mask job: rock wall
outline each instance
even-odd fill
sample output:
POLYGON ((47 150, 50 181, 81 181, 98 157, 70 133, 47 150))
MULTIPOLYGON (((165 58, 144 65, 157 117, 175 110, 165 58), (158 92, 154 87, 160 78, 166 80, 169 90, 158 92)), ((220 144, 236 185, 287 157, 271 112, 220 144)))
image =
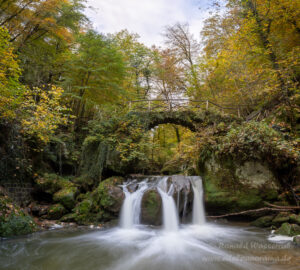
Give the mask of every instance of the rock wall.
POLYGON ((230 159, 224 160, 218 160, 214 156, 203 163, 200 170, 200 174, 203 178, 204 182, 205 196, 205 201, 206 209, 209 214, 221 214, 258 208, 264 205, 264 201, 272 202, 277 199, 280 188, 279 182, 266 163, 255 160, 249 161, 242 163, 230 159))

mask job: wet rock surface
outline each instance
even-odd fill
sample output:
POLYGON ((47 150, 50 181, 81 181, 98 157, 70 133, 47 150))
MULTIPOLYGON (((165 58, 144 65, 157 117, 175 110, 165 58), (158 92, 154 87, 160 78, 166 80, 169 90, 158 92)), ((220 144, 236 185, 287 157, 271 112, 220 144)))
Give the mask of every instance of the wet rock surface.
POLYGON ((157 190, 153 189, 154 190, 149 190, 145 192, 142 199, 141 214, 141 220, 142 224, 155 225, 161 225, 162 223, 162 202, 161 197, 157 190))

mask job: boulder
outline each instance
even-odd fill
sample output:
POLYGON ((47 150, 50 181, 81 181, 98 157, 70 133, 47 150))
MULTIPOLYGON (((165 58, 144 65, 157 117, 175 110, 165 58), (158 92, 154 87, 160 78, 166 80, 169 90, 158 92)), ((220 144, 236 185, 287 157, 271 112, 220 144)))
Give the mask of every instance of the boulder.
POLYGON ((293 214, 289 216, 289 219, 290 223, 296 224, 300 225, 300 213, 299 215, 293 214))
POLYGON ((53 195, 53 200, 56 202, 60 203, 66 208, 69 210, 70 210, 75 207, 76 201, 75 202, 75 197, 78 191, 76 187, 72 186, 68 186, 70 187, 66 187, 60 190, 53 195))
MULTIPOLYGON (((88 198, 87 198, 77 204, 76 206, 73 210, 73 215, 69 215, 68 218, 70 221, 74 221, 73 220, 80 224, 88 224, 96 220, 96 213, 93 212, 94 207, 93 206, 93 202, 91 198, 92 197, 88 198)), ((67 217, 64 218, 67 219, 67 217)))
POLYGON ((298 246, 300 247, 300 235, 296 235, 298 236, 294 236, 293 239, 293 243, 298 246))
POLYGON ((101 182, 98 187, 95 193, 94 194, 96 201, 100 207, 101 208, 110 212, 116 215, 120 212, 122 205, 125 196, 122 189, 119 185, 123 184, 124 180, 124 178, 120 177, 111 177, 101 182))
POLYGON ((55 193, 63 187, 63 183, 68 180, 66 180, 63 178, 55 174, 50 174, 46 173, 42 176, 41 176, 35 180, 35 186, 38 191, 41 191, 52 195, 53 194, 55 193))
POLYGON ((273 225, 277 226, 275 227, 280 227, 280 225, 284 223, 289 222, 289 218, 290 219, 289 213, 285 212, 282 212, 280 213, 273 219, 272 224, 273 225))
POLYGON ((270 216, 272 215, 268 216, 264 216, 257 219, 250 224, 257 227, 258 227, 265 228, 263 227, 268 227, 272 225, 272 221, 274 218, 274 216, 270 216))
POLYGON ((49 218, 51 220, 57 220, 61 218, 63 216, 68 212, 64 206, 60 204, 54 204, 56 205, 52 205, 48 210, 47 218, 49 218))
POLYGON ((50 207, 50 205, 41 205, 34 202, 32 202, 29 206, 30 211, 33 216, 39 217, 43 216, 47 214, 50 207))
POLYGON ((143 199, 142 197, 141 216, 141 221, 143 224, 154 225, 161 225, 162 223, 162 202, 160 194, 155 190, 147 190, 144 194, 143 199))
POLYGON ((254 161, 248 161, 241 164, 239 160, 234 160, 229 158, 225 159, 218 159, 213 156, 200 164, 199 169, 199 173, 203 178, 205 194, 205 203, 207 212, 215 215, 241 211, 263 207, 265 201, 273 202, 278 197, 279 185, 276 178, 267 165, 262 162, 254 161))
POLYGON ((289 236, 293 236, 300 235, 300 226, 296 224, 283 223, 280 228, 275 231, 275 234, 285 235, 289 236))

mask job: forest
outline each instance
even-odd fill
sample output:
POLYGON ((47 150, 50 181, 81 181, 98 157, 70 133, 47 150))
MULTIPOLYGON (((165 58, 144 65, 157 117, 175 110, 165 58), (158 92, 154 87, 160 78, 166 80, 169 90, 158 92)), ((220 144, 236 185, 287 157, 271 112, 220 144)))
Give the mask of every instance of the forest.
MULTIPOLYGON (((149 47, 142 43, 138 34, 125 29, 119 32, 105 34, 95 30, 85 12, 87 5, 86 0, 0 0, 0 237, 6 237, 30 233, 47 227, 53 221, 95 226, 117 219, 124 195, 118 188, 127 177, 150 175, 173 175, 202 176, 206 214, 213 217, 236 215, 244 220, 249 220, 259 227, 271 227, 290 237, 300 233, 300 39, 300 0, 237 0, 215 1, 200 33, 201 41, 194 37, 187 22, 168 25, 163 29, 164 44, 149 47), (270 209, 260 215, 250 214, 266 207, 270 209), (243 210, 248 213, 239 215, 243 210)), ((152 220, 153 208, 144 220, 152 220)))

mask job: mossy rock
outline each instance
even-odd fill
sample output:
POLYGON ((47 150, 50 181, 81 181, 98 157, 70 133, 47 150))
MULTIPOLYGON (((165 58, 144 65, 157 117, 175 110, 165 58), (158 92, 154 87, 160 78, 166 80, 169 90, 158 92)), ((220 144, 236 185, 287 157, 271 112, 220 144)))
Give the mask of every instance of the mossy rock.
POLYGON ((44 174, 44 175, 36 179, 35 182, 37 189, 44 192, 49 194, 53 194, 59 190, 61 188, 59 182, 60 182, 60 178, 58 175, 54 174, 44 174))
POLYGON ((295 236, 293 238, 293 242, 296 246, 300 247, 300 235, 295 236))
POLYGON ((76 220, 76 213, 71 213, 64 215, 60 220, 60 221, 65 222, 75 222, 76 220))
POLYGON ((270 227, 272 225, 272 221, 274 218, 274 216, 270 216, 272 215, 268 216, 264 216, 257 219, 250 224, 257 227, 265 228, 263 227, 270 227))
POLYGON ((100 183, 95 194, 96 198, 96 201, 102 209, 107 210, 113 213, 118 214, 120 211, 125 196, 122 189, 119 185, 123 184, 124 180, 124 178, 120 177, 112 177, 107 179, 100 183))
POLYGON ((274 219, 273 218, 272 225, 274 225, 278 227, 282 224, 288 222, 289 222, 290 216, 290 214, 286 212, 281 212, 283 213, 279 213, 274 219))
POLYGON ((66 187, 60 190, 53 195, 53 200, 62 204, 63 206, 69 210, 70 210, 75 207, 76 201, 75 202, 75 197, 78 192, 78 190, 76 187, 72 186, 68 187, 66 187))
POLYGON ((63 216, 68 212, 64 206, 60 204, 56 204, 54 205, 53 205, 49 208, 47 216, 50 219, 57 220, 61 218, 63 216))
POLYGON ((0 237, 8 237, 13 236, 24 235, 29 234, 37 230, 37 225, 34 221, 31 216, 27 215, 22 209, 15 205, 9 197, 5 196, 0 196, 0 237))
POLYGON ((157 191, 155 190, 147 190, 142 198, 141 221, 143 224, 156 225, 161 225, 162 223, 162 202, 161 197, 157 191))
POLYGON ((36 186, 37 189, 44 192, 52 195, 61 189, 68 187, 74 186, 74 184, 69 181, 69 179, 58 176, 60 175, 55 174, 51 174, 45 173, 44 175, 40 177, 35 180, 36 186))
POLYGON ((74 219, 77 223, 82 224, 88 224, 96 220, 96 213, 93 213, 93 202, 90 197, 89 199, 84 199, 82 202, 78 203, 74 209, 73 208, 74 215, 74 219))
POLYGON ((76 178, 73 180, 75 184, 77 184, 82 190, 87 191, 91 190, 95 183, 95 182, 92 178, 87 175, 81 175, 81 176, 76 178))
POLYGON ((289 216, 289 219, 290 223, 296 224, 300 225, 300 213, 299 215, 293 214, 289 216))
POLYGON ((287 223, 283 223, 280 228, 275 231, 275 234, 285 235, 288 236, 293 236, 300 235, 300 226, 296 224, 290 224, 286 222, 287 223))
POLYGON ((272 201, 276 199, 278 195, 277 186, 273 176, 269 170, 259 163, 252 162, 242 165, 231 158, 223 159, 219 159, 212 157, 200 165, 200 175, 203 175, 205 195, 206 210, 213 215, 220 214, 224 214, 258 208, 264 206, 264 201, 272 201), (251 170, 257 166, 258 168, 252 174, 251 170), (258 179, 265 173, 266 174, 262 179, 258 179), (272 185, 268 186, 270 182, 272 185))

